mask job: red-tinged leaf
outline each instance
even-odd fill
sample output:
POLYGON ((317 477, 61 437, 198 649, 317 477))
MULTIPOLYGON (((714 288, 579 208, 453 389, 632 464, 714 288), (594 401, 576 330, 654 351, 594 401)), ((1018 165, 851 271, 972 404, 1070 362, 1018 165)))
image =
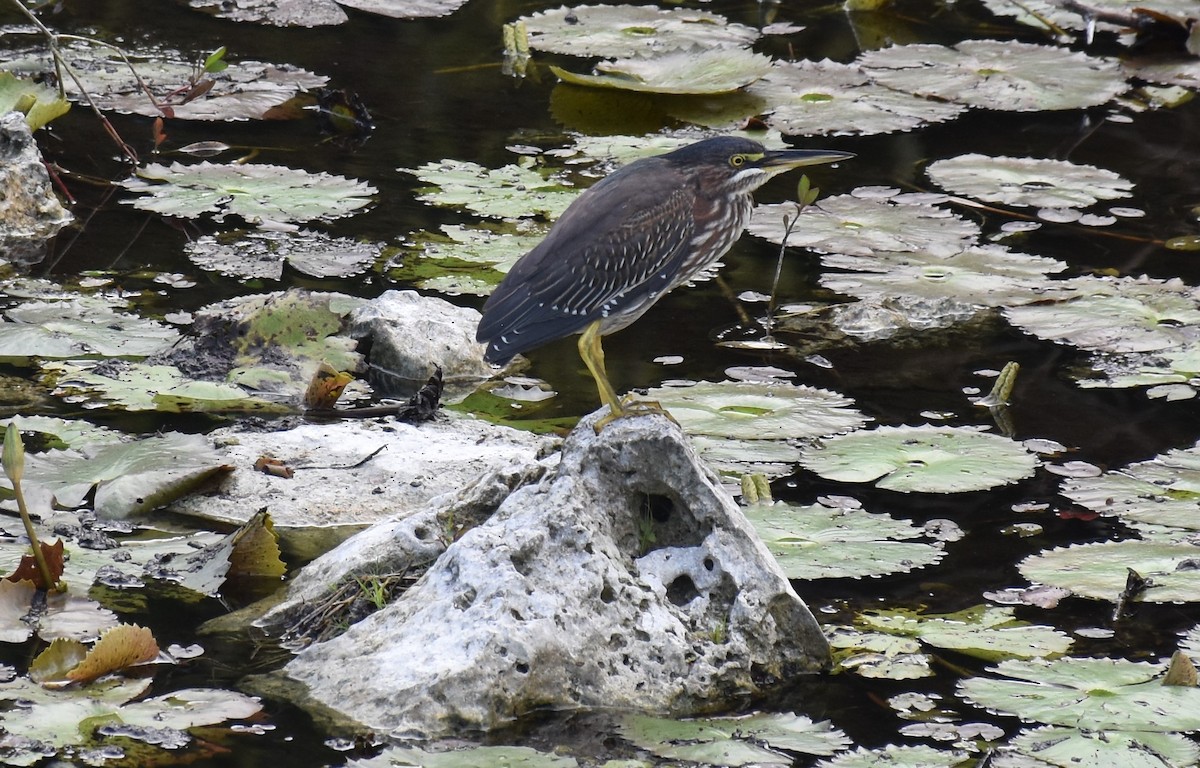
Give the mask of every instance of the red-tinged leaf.
POLYGON ((64 566, 64 542, 60 539, 53 544, 41 543, 42 552, 54 582, 48 585, 43 583, 43 579, 32 554, 23 555, 16 569, 6 579, 15 582, 27 579, 34 583, 38 589, 47 590, 55 586, 61 578, 64 566))

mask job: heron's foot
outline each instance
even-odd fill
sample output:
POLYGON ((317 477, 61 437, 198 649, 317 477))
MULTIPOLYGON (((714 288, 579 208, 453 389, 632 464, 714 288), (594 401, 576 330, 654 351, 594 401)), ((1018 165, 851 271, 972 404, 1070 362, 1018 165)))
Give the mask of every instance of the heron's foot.
POLYGON ((653 401, 636 399, 632 394, 627 394, 622 399, 619 405, 619 409, 610 406, 610 412, 596 421, 594 427, 595 433, 600 434, 603 428, 612 422, 621 418, 654 415, 662 415, 678 426, 678 423, 668 411, 662 407, 660 403, 653 401))

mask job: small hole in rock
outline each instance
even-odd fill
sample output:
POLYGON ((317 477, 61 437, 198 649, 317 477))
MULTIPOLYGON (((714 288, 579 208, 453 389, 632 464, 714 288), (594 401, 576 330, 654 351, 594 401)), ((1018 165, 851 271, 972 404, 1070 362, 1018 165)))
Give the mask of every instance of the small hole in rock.
POLYGON ((414 529, 413 534, 418 540, 423 541, 427 540, 429 537, 429 533, 428 529, 422 526, 414 529))
POLYGON ((673 501, 668 497, 660 495, 648 494, 643 498, 643 509, 648 512, 651 519, 656 523, 664 523, 670 520, 674 507, 673 501))
POLYGON ((600 595, 600 599, 605 603, 612 603, 615 599, 615 593, 611 586, 606 583, 602 589, 600 595))
POLYGON ((679 576, 671 582, 666 591, 667 598, 674 604, 678 606, 683 606, 689 603, 696 598, 700 594, 690 577, 685 574, 679 576))
POLYGON ((518 662, 515 666, 516 671, 522 674, 527 674, 529 671, 529 664, 522 662, 518 662))
POLYGON ((710 558, 706 557, 703 561, 703 565, 706 570, 711 571, 715 568, 715 562, 710 558))

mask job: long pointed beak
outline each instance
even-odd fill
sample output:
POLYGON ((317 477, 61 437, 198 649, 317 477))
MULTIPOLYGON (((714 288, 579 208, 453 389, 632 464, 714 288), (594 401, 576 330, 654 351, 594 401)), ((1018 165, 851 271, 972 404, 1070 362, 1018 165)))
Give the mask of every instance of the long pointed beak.
POLYGON ((856 157, 854 153, 833 150, 813 149, 785 149, 783 150, 767 150, 758 164, 760 168, 773 175, 798 167, 831 163, 856 157))

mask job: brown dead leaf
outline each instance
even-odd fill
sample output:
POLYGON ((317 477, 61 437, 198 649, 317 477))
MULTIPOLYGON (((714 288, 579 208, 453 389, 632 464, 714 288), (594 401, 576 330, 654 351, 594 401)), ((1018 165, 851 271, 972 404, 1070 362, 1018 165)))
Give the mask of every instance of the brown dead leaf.
POLYGON ((155 659, 159 653, 159 648, 150 630, 136 625, 122 625, 105 631, 83 661, 67 673, 66 677, 72 681, 85 682, 95 679, 103 675, 155 659))
POLYGON ((59 539, 54 544, 40 543, 51 576, 54 580, 54 584, 44 584, 35 560, 32 554, 23 555, 16 569, 5 578, 10 581, 17 582, 23 580, 31 580, 38 589, 48 590, 55 586, 61 578, 63 572, 64 550, 63 540, 59 539))
POLYGON ((323 361, 309 383, 304 399, 305 408, 319 410, 332 409, 348 383, 353 380, 353 376, 345 372, 339 372, 327 363, 323 361))

